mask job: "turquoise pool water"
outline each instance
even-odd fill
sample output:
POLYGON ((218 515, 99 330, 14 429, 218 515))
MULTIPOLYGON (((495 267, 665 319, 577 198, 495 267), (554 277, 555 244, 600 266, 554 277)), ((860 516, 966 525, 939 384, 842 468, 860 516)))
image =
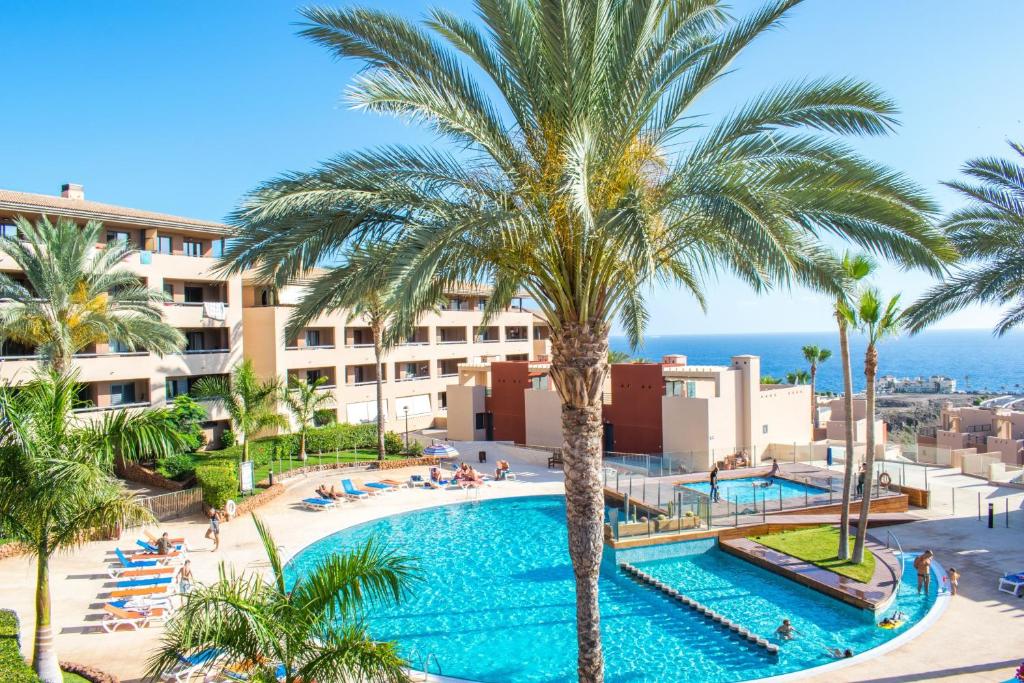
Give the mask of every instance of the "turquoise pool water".
MULTIPOLYGON (((764 498, 770 503, 779 499, 780 495, 784 499, 819 495, 828 492, 824 489, 780 478, 770 480, 766 477, 747 477, 725 480, 719 479, 719 492, 722 502, 752 503, 756 500, 759 504, 764 498), (767 485, 771 480, 771 486, 767 485)), ((684 486, 710 496, 710 482, 685 483, 684 486)))
MULTIPOLYGON (((289 581, 328 555, 364 542, 372 536, 419 558, 424 580, 403 605, 372 608, 366 615, 374 638, 398 640, 405 655, 435 653, 444 675, 490 683, 550 683, 575 679, 574 588, 566 544, 563 498, 546 496, 462 503, 396 515, 338 532, 309 546, 288 564, 289 581)), ((602 569, 601 596, 608 682, 618 682, 739 681, 788 672, 831 661, 822 648, 826 645, 864 650, 901 633, 875 628, 872 617, 721 553, 708 542, 679 544, 688 555, 667 560, 629 560, 758 633, 771 634, 784 616, 790 618, 801 632, 800 639, 783 644, 781 657, 773 658, 709 625, 704 619, 624 577, 609 560, 602 569)), ((932 598, 917 598, 904 585, 898 607, 911 614, 911 624, 926 612, 932 598)))

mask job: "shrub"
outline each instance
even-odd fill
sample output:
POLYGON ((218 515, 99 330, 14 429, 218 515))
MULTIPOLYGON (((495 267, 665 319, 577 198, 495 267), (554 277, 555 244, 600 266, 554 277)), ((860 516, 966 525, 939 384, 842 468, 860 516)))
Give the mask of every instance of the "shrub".
POLYGON ((337 423, 337 414, 335 409, 321 409, 314 412, 313 423, 315 427, 321 427, 337 423))
POLYGON ((194 472, 196 463, 194 457, 189 454, 172 454, 160 460, 157 466, 157 472, 161 475, 169 479, 180 481, 189 478, 194 472))
POLYGON ((18 620, 15 612, 8 610, 0 610, 0 679, 6 683, 38 683, 39 679, 31 668, 23 659, 18 644, 18 620))
POLYGON ((238 475, 233 462, 225 459, 198 465, 195 470, 197 480, 203 491, 203 498, 206 505, 221 509, 227 501, 236 495, 239 489, 238 475))
POLYGON ((423 454, 424 448, 423 444, 418 441, 411 441, 407 453, 412 456, 420 456, 423 454))
POLYGON ((386 454, 391 455, 397 455, 402 451, 403 445, 402 439, 396 432, 389 431, 384 434, 384 449, 386 454))
POLYGON ((227 429, 222 432, 221 439, 221 448, 225 449, 229 448, 233 446, 237 443, 237 439, 235 433, 231 429, 227 429))

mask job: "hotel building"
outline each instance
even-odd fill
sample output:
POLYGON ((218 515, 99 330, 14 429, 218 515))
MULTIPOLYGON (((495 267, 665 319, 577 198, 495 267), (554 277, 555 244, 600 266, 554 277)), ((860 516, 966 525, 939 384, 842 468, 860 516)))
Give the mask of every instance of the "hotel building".
MULTIPOLYGON (((714 462, 739 453, 756 463, 766 456, 772 443, 808 443, 813 436, 809 414, 810 386, 761 385, 760 358, 748 355, 734 356, 728 366, 691 366, 684 355, 666 356, 661 363, 629 363, 612 365, 603 396, 604 451, 625 453, 672 454, 693 471, 710 469, 714 462)), ((494 440, 546 447, 561 447, 561 402, 550 381, 547 362, 494 362, 487 365, 466 364, 461 370, 458 383, 448 387, 448 437, 455 440, 494 440)))
POLYGON ((989 408, 969 406, 954 407, 951 402, 945 402, 941 410, 940 423, 935 432, 935 446, 944 451, 958 451, 964 449, 975 449, 977 453, 997 456, 1005 465, 1024 465, 1024 412, 1005 408, 989 408))
MULTIPOLYGON (((83 224, 91 220, 103 222, 102 242, 127 241, 141 249, 123 263, 147 286, 166 292, 172 300, 164 305, 164 320, 182 331, 188 343, 182 352, 161 357, 143 350, 131 351, 101 342, 76 354, 74 361, 88 406, 80 409, 82 413, 165 405, 177 395, 186 392, 200 376, 225 375, 243 358, 251 359, 257 372, 265 377, 329 378, 322 390, 331 392, 339 421, 358 422, 376 420, 375 367, 370 332, 364 321, 339 313, 321 317, 294 339, 283 338, 289 314, 302 295, 303 280, 276 291, 247 276, 227 276, 215 271, 229 228, 222 224, 132 209, 86 200, 82 186, 66 183, 58 196, 0 190, 0 229, 5 235, 16 236, 13 218, 67 218, 83 224)), ((419 428, 444 425, 447 408, 446 385, 458 376, 459 364, 495 361, 547 358, 547 326, 521 304, 495 315, 483 326, 487 289, 469 287, 451 292, 444 309, 425 315, 408 341, 385 355, 383 372, 386 419, 389 429, 419 428)), ((39 362, 34 350, 7 342, 0 349, 0 380, 16 383, 28 379, 39 362)), ((224 408, 207 403, 208 421, 204 426, 211 444, 216 444, 228 421, 224 408)), ((17 279, 21 277, 15 262, 0 256, 0 270, 17 279)))

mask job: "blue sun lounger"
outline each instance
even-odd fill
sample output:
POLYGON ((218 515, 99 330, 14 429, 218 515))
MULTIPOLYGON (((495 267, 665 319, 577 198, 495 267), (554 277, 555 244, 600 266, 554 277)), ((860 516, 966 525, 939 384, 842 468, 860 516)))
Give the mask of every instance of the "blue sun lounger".
POLYGON ((369 495, 364 491, 360 491, 355 488, 350 479, 343 479, 341 483, 343 487, 345 495, 350 498, 357 499, 361 499, 366 497, 369 495))
POLYGON ((135 579, 120 581, 116 584, 118 588, 135 588, 149 586, 164 585, 172 583, 174 577, 154 577, 156 578, 135 579))
POLYGON ((178 663, 171 669, 161 674, 161 680, 170 681, 177 683, 184 683, 197 674, 212 667, 215 659, 221 655, 221 650, 212 648, 187 656, 178 654, 178 663))
POLYGON ((383 491, 390 491, 395 489, 394 485, 387 484, 380 482, 367 482, 363 485, 369 488, 377 489, 383 491))
POLYGON ((304 507, 313 510, 324 510, 333 508, 337 504, 334 500, 319 498, 308 498, 301 501, 304 507))
POLYGON ((153 567, 158 565, 157 560, 140 560, 134 561, 128 558, 120 548, 116 548, 115 553, 124 570, 125 569, 136 569, 140 568, 153 567))

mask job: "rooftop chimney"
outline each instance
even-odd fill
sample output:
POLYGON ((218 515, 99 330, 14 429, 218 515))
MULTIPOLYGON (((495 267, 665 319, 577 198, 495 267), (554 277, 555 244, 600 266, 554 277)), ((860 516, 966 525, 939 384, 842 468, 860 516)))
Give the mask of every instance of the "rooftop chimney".
POLYGON ((84 188, 81 184, 69 183, 64 183, 61 187, 61 197, 76 200, 85 200, 84 188))

